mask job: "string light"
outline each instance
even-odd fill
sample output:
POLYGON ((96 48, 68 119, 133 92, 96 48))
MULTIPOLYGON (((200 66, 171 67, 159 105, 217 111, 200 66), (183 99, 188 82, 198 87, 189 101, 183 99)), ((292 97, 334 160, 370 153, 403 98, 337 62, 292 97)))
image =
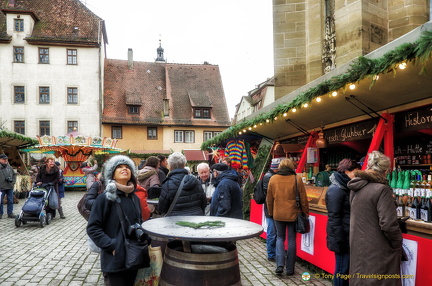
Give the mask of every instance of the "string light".
POLYGON ((303 107, 307 108, 308 107, 308 103, 304 103, 306 104, 303 104, 303 107))
POLYGON ((350 84, 349 87, 349 89, 354 90, 356 88, 355 84, 350 84))
POLYGON ((253 127, 253 128, 257 128, 257 127, 256 123, 253 127))
POLYGON ((244 129, 243 132, 246 133, 246 129, 244 129))
POLYGON ((266 123, 269 123, 270 122, 269 119, 266 119, 266 123))
POLYGON ((286 111, 283 115, 283 117, 286 117, 287 115, 286 111))
POLYGON ((293 112, 295 113, 297 110, 296 108, 293 108, 292 111, 293 112))
POLYGON ((260 126, 264 125, 262 124, 264 123, 259 123, 260 126))
POLYGON ((408 66, 407 65, 404 61, 403 63, 399 64, 399 68, 403 70, 404 69, 408 66))
POLYGON ((252 130, 252 127, 249 127, 248 130, 252 130))
POLYGON ((332 94, 333 97, 335 97, 339 94, 335 91, 333 91, 332 94))
POLYGON ((316 100, 317 102, 321 102, 322 98, 321 97, 317 97, 316 100))
POLYGON ((374 75, 373 77, 373 81, 374 79, 375 81, 379 79, 379 75, 374 75))
POLYGON ((277 120, 279 118, 275 117, 274 116, 274 120, 277 120))
POLYGON ((240 135, 243 133, 240 131, 239 134, 240 135))

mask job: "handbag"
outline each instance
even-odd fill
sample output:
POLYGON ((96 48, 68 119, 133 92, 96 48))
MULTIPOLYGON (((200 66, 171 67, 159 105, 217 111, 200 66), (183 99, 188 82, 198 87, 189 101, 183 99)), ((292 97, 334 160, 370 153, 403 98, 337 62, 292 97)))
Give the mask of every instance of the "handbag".
POLYGON ((58 197, 57 193, 54 188, 55 187, 50 187, 52 188, 50 194, 48 198, 48 205, 50 209, 58 209, 59 207, 58 197))
POLYGON ((185 175, 182 180, 174 198, 166 214, 164 215, 165 217, 170 215, 178 199, 184 185, 185 180, 187 176, 189 176, 190 175, 185 175))
POLYGON ((148 199, 152 199, 159 198, 161 193, 162 188, 160 184, 155 184, 152 186, 147 190, 148 194, 148 199))
POLYGON ((150 244, 149 249, 150 263, 150 267, 141 269, 139 269, 135 280, 134 286, 155 286, 159 284, 161 269, 162 271, 163 260, 162 251, 160 246, 154 247, 153 248, 150 244))
MULTIPOLYGON (((127 219, 121 209, 120 200, 118 200, 116 206, 117 213, 119 217, 121 225, 121 229, 123 234, 124 239, 125 259, 125 267, 128 269, 135 269, 146 268, 150 266, 150 260, 148 248, 148 244, 147 240, 143 241, 131 240, 126 237, 125 231, 124 220, 127 219)), ((134 201, 133 202, 135 207, 138 211, 140 217, 141 217, 141 213, 137 207, 134 201)))
POLYGON ((79 212, 88 222, 90 214, 90 210, 88 210, 85 206, 85 202, 87 195, 87 193, 85 193, 78 203, 77 206, 79 212))
POLYGON ((295 222, 295 230, 297 233, 304 234, 309 232, 310 230, 310 225, 309 220, 305 213, 302 211, 301 207, 299 194, 297 184, 297 178, 295 174, 295 181, 296 201, 296 205, 299 209, 295 222))

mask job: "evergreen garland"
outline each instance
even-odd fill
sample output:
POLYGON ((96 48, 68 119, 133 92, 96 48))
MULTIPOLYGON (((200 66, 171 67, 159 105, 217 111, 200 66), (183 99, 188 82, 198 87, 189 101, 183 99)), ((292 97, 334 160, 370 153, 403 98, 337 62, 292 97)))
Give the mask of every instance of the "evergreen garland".
MULTIPOLYGON (((251 170, 252 174, 255 179, 255 183, 251 183, 249 179, 245 185, 243 191, 243 215, 244 219, 249 220, 250 216, 250 204, 251 196, 253 193, 254 188, 256 184, 260 178, 261 172, 265 166, 269 167, 271 159, 271 156, 268 156, 272 145, 260 144, 256 157, 254 161, 254 165, 251 170)), ((264 168, 267 169, 269 168, 264 168)))
POLYGON ((282 103, 269 112, 260 114, 256 117, 250 120, 246 120, 228 128, 220 134, 205 142, 201 145, 201 149, 205 150, 213 145, 217 145, 226 140, 237 137, 239 133, 248 127, 274 121, 275 118, 294 108, 299 108, 305 103, 309 103, 314 99, 335 90, 341 89, 345 89, 348 84, 358 82, 367 78, 372 78, 371 89, 375 82, 373 78, 375 75, 393 72, 396 76, 396 68, 399 63, 404 62, 411 62, 416 65, 420 64, 423 66, 419 74, 426 73, 425 66, 426 62, 432 57, 432 31, 424 31, 416 42, 412 43, 404 43, 393 50, 388 52, 378 59, 369 59, 362 56, 358 58, 350 65, 350 69, 345 73, 334 77, 315 86, 300 94, 290 102, 282 103))
MULTIPOLYGON (((12 138, 18 140, 25 141, 28 143, 24 145, 27 147, 32 145, 36 145, 39 143, 38 140, 15 133, 6 131, 4 130, 0 130, 0 138, 9 137, 7 138, 12 138)), ((21 146, 19 146, 17 147, 21 148, 21 146)))

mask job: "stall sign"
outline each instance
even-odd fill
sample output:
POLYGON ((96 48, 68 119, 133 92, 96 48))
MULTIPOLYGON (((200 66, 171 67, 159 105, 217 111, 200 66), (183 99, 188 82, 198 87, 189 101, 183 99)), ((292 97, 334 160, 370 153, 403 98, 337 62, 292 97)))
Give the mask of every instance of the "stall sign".
POLYGON ((424 129, 428 129, 432 128, 432 105, 428 105, 430 106, 425 106, 415 109, 395 114, 395 132, 403 132, 419 130, 424 129))
POLYGON ((317 163, 318 161, 318 152, 316 147, 310 147, 308 148, 307 149, 307 163, 311 164, 313 163, 317 163))
POLYGON ((301 136, 284 140, 283 140, 279 143, 284 144, 298 144, 304 146, 305 146, 309 138, 309 136, 307 135, 303 136, 301 136))
POLYGON ((325 130, 324 131, 324 137, 328 140, 329 144, 333 144, 345 142, 349 141, 353 141, 372 138, 373 134, 376 129, 377 125, 377 119, 372 119, 370 120, 364 121, 353 124, 346 125, 341 127, 325 130))

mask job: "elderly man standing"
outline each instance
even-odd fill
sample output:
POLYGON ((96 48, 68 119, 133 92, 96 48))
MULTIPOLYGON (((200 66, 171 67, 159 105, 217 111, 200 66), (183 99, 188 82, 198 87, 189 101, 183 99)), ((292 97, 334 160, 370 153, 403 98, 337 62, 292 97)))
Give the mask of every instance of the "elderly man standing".
POLYGON ((16 175, 14 171, 8 162, 8 156, 4 154, 0 154, 0 179, 1 201, 0 218, 2 218, 4 210, 3 209, 4 200, 5 194, 7 197, 7 210, 8 218, 15 218, 15 215, 13 213, 13 189, 16 179, 16 175))
POLYGON ((218 216, 236 218, 241 219, 243 218, 242 211, 242 191, 237 181, 237 176, 232 173, 228 170, 228 165, 222 163, 218 163, 212 166, 213 175, 216 179, 215 185, 216 187, 212 197, 210 209, 210 215, 214 216, 218 216))
POLYGON ((210 215, 210 207, 211 199, 215 189, 214 183, 213 174, 211 174, 209 165, 206 163, 200 163, 197 167, 198 176, 198 180, 201 184, 207 199, 207 205, 205 211, 205 215, 210 215))

